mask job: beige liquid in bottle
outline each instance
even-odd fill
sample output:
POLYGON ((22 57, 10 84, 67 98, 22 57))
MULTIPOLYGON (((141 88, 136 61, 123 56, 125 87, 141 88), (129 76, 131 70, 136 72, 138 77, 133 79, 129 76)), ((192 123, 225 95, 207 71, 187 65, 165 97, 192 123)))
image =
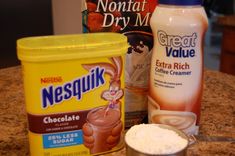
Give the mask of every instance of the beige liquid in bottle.
POLYGON ((207 18, 204 9, 201 5, 201 0, 195 0, 189 1, 183 0, 159 0, 160 5, 156 7, 151 19, 150 22, 154 37, 154 45, 151 63, 150 82, 150 88, 148 102, 149 123, 160 123, 174 126, 184 131, 189 134, 197 134, 199 126, 200 108, 202 95, 203 77, 203 48, 204 36, 208 26, 207 18))

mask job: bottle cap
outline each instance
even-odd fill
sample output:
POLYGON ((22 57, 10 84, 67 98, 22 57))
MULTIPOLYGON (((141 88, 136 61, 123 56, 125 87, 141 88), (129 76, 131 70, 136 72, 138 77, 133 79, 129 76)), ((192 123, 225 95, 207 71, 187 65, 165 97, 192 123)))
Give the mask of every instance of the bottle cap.
POLYGON ((202 0, 159 0, 159 4, 174 5, 188 6, 197 5, 202 5, 202 0))

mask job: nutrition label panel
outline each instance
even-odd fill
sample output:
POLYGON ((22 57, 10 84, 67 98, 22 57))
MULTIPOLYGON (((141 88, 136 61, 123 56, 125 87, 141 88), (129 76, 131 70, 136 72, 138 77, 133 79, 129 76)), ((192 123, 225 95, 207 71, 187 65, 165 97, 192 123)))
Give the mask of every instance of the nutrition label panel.
POLYGON ((156 79, 154 79, 154 83, 155 87, 159 87, 172 88, 176 88, 178 86, 182 86, 182 83, 178 83, 172 82, 163 81, 156 79))

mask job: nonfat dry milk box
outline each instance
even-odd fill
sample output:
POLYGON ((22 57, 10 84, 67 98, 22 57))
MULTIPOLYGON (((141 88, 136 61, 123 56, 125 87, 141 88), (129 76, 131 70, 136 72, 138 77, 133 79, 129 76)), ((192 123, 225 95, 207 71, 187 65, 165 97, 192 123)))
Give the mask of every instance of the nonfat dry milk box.
POLYGON ((153 43, 153 38, 149 22, 152 14, 157 4, 157 0, 83 0, 83 33, 102 32, 114 32, 123 34, 127 36, 130 46, 127 52, 126 60, 125 75, 125 107, 126 117, 125 121, 127 127, 143 122, 147 117, 147 103, 148 85, 149 77, 150 61, 152 53, 153 43))

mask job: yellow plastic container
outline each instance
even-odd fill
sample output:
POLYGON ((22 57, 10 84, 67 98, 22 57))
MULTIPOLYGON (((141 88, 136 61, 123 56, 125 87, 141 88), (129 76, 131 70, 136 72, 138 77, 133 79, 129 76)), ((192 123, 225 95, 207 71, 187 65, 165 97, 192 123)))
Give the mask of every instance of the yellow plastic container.
POLYGON ((79 156, 100 154, 117 150, 123 147, 124 113, 124 76, 125 54, 128 48, 127 39, 124 35, 112 33, 97 33, 93 34, 71 35, 36 37, 30 37, 17 40, 18 57, 22 63, 27 115, 29 124, 29 139, 31 156, 79 156))

